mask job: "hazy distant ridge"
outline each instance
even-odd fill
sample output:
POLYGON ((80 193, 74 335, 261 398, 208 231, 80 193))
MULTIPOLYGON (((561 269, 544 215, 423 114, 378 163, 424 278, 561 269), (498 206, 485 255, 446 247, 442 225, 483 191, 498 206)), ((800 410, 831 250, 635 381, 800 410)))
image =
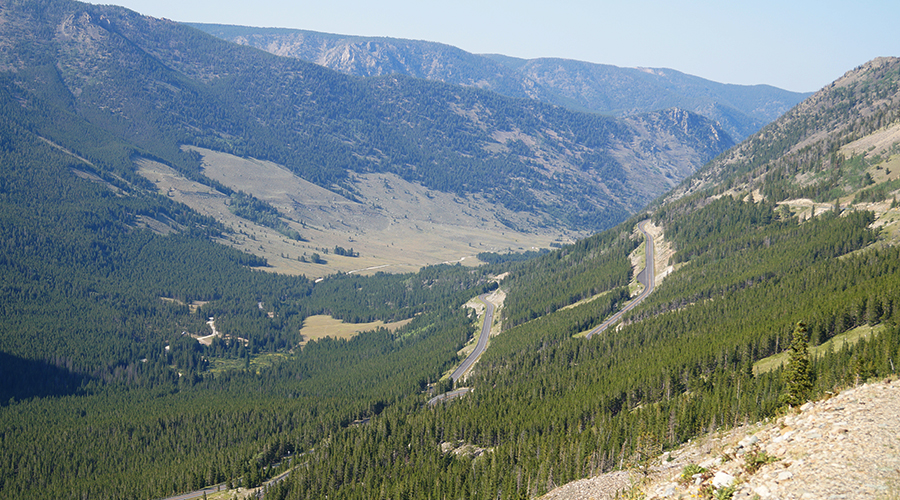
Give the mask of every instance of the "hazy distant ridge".
POLYGON ((718 83, 669 69, 627 68, 564 59, 548 58, 526 60, 500 55, 475 55, 452 46, 432 42, 379 37, 362 37, 277 28, 261 28, 208 24, 191 25, 220 38, 259 48, 278 55, 298 58, 350 74, 367 77, 396 74, 488 89, 510 97, 535 99, 569 108, 617 116, 625 116, 675 107, 692 111, 718 122, 737 142, 750 135, 811 94, 792 92, 766 85, 745 86, 718 83))

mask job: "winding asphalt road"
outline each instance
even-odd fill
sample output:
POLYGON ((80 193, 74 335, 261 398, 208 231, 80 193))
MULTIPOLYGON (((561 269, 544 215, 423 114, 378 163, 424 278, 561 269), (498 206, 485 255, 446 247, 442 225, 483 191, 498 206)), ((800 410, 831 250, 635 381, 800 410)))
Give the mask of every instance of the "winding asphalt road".
POLYGON ((490 335, 490 331, 493 320, 493 316, 495 307, 492 303, 486 300, 487 294, 483 294, 478 297, 486 307, 486 311, 480 337, 474 350, 456 370, 451 375, 454 384, 462 377, 466 374, 471 367, 485 350, 490 335))
POLYGON ((645 268, 638 274, 637 279, 644 287, 644 290, 621 310, 587 333, 585 338, 590 338, 595 334, 600 333, 619 321, 623 315, 642 302, 653 290, 655 286, 654 245, 653 239, 646 230, 645 226, 650 220, 646 220, 638 223, 638 229, 643 233, 646 245, 645 262, 645 268))

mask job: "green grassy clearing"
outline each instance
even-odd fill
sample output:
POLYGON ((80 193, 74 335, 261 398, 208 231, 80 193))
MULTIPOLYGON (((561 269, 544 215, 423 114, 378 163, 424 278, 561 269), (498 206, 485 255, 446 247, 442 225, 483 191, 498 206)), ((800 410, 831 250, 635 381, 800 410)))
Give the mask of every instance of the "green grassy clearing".
MULTIPOLYGON (((846 346, 853 345, 859 342, 860 339, 868 338, 873 334, 881 331, 885 328, 883 324, 872 326, 865 325, 835 336, 819 346, 809 347, 809 354, 811 359, 819 358, 831 350, 838 351, 846 346)), ((753 364, 753 373, 757 375, 775 370, 782 366, 788 360, 789 356, 788 350, 783 352, 760 360, 753 364)))
MULTIPOLYGON (((250 371, 258 373, 265 368, 273 366, 289 358, 291 354, 285 353, 278 352, 274 353, 265 353, 250 357, 250 371)), ((214 358, 210 360, 209 372, 215 374, 240 370, 245 368, 245 360, 240 358, 214 358)))

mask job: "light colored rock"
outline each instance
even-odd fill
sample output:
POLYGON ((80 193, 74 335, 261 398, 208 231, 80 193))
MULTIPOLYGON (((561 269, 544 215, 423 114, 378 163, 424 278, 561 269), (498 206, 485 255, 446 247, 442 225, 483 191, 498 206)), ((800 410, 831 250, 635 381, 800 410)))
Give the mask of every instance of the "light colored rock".
POLYGON ((751 435, 743 439, 739 444, 740 447, 745 448, 751 447, 759 442, 759 438, 755 435, 751 435))
POLYGON ((795 431, 794 430, 790 430, 772 440, 773 443, 780 443, 786 441, 791 441, 795 433, 795 431))
POLYGON ((763 498, 768 498, 771 494, 769 488, 765 485, 760 485, 753 488, 752 488, 754 492, 758 495, 763 498))
POLYGON ((781 471, 776 478, 776 482, 780 483, 783 482, 787 481, 793 478, 793 473, 790 471, 781 471))
POLYGON ((664 485, 657 491, 657 495, 658 495, 664 498, 672 498, 677 496, 678 492, 678 484, 674 483, 669 483, 664 485))
POLYGON ((732 475, 728 473, 721 471, 717 471, 713 477, 711 483, 716 488, 721 488, 730 486, 734 483, 736 478, 732 475))

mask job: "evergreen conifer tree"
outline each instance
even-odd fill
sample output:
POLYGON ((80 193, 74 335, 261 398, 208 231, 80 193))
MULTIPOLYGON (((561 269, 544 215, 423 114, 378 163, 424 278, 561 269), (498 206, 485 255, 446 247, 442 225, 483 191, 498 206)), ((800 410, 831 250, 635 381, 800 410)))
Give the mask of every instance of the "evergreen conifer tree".
POLYGON ((812 387, 812 381, 808 349, 806 325, 802 322, 798 322, 794 330, 789 349, 790 355, 787 367, 783 374, 786 385, 786 390, 782 397, 782 403, 789 405, 797 405, 803 403, 812 387))

